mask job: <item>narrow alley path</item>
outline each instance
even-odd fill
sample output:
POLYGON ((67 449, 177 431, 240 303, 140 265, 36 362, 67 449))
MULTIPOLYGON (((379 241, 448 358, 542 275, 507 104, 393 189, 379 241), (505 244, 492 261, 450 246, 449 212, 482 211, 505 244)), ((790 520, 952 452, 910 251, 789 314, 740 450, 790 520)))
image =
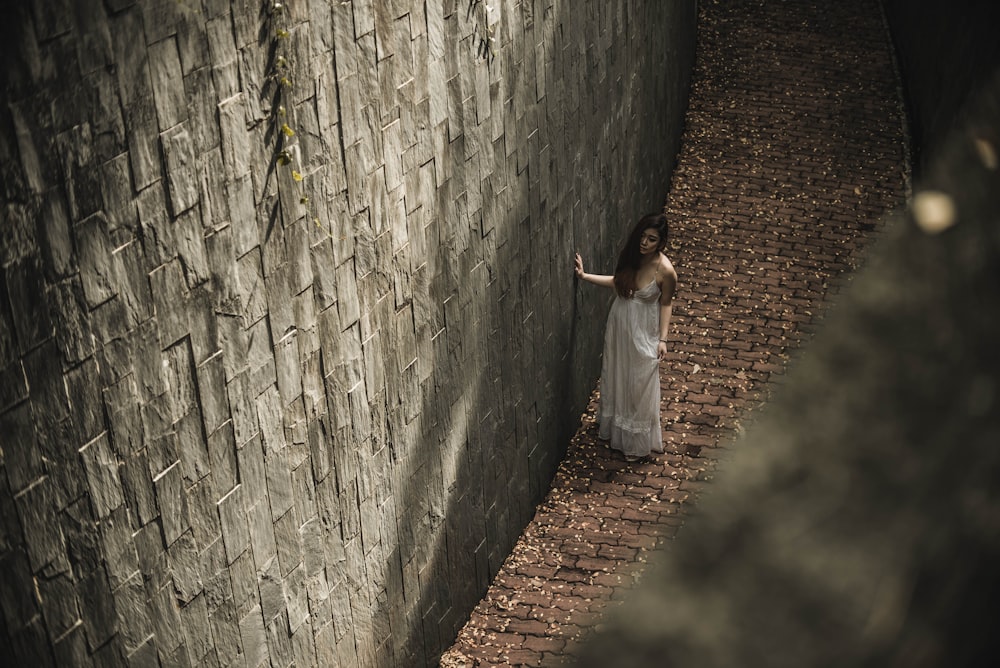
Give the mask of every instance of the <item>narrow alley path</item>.
MULTIPOLYGON (((596 439, 596 390, 549 493, 441 665, 447 666, 550 665, 570 657, 610 604, 621 600, 641 575, 647 552, 674 537, 725 448, 795 348, 807 338, 850 270, 857 266, 884 213, 903 204, 908 180, 905 128, 887 32, 877 0, 835 2, 701 1, 698 52, 684 138, 667 205, 672 237, 668 253, 681 276, 672 329, 672 353, 662 365, 664 453, 645 463, 628 464, 596 439)), ((569 257, 565 280, 573 280, 569 257)))

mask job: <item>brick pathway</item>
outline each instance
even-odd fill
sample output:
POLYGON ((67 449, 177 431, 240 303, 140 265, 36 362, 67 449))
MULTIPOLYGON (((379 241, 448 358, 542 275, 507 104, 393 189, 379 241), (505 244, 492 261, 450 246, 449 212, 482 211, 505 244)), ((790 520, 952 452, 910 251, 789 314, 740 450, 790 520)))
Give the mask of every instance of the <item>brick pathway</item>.
POLYGON ((641 574, 646 552, 674 537, 700 487, 706 483, 739 422, 766 393, 770 376, 781 370, 791 351, 808 335, 841 277, 857 265, 882 213, 903 203, 908 173, 895 73, 877 0, 790 3, 720 0, 700 2, 699 48, 683 145, 667 208, 672 227, 671 255, 681 278, 674 314, 672 353, 662 367, 665 453, 644 464, 629 464, 596 440, 596 391, 547 496, 453 646, 442 659, 442 666, 550 665, 568 657, 611 602, 620 600, 641 574))

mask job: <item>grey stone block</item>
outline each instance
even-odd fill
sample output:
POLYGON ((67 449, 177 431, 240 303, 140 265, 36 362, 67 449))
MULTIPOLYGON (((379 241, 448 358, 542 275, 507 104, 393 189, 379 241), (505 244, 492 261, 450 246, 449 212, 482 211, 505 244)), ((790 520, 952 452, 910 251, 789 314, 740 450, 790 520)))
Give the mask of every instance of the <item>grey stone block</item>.
POLYGON ((87 477, 91 500, 96 516, 100 519, 105 519, 111 512, 124 505, 124 495, 118 475, 118 458, 112 453, 106 431, 92 441, 83 446, 80 451, 87 477))
POLYGON ((133 376, 136 381, 140 403, 148 403, 161 395, 166 391, 166 387, 163 373, 164 359, 159 337, 158 319, 152 318, 141 322, 136 328, 133 335, 133 342, 136 352, 134 359, 135 372, 133 376))
POLYGON ((78 586, 80 597, 84 602, 80 611, 89 646, 92 651, 108 642, 117 631, 115 599, 110 588, 106 573, 103 569, 96 569, 81 580, 78 586))
POLYGON ((118 293, 125 307, 129 325, 133 327, 146 320, 152 315, 152 298, 148 276, 145 267, 141 244, 137 242, 131 242, 114 250, 112 258, 117 276, 116 285, 118 293))
POLYGON ((247 519, 250 531, 251 547, 253 551, 254 563, 259 564, 264 564, 277 557, 277 547, 275 538, 274 525, 272 521, 269 504, 265 500, 260 499, 250 507, 247 513, 247 519))
POLYGON ((183 266, 188 287, 192 288, 208 281, 211 275, 206 253, 202 223, 200 213, 197 209, 193 209, 177 217, 174 221, 174 239, 177 251, 183 266))
POLYGON ((229 201, 230 215, 233 227, 236 253, 237 257, 242 257, 259 244, 258 230, 256 222, 256 212, 254 203, 252 181, 249 177, 243 177, 227 183, 226 190, 229 201))
MULTIPOLYGON (((361 530, 360 505, 356 478, 343 477, 339 479, 340 492, 339 496, 341 521, 341 532, 345 542, 356 539, 360 542, 359 534, 361 530)), ((338 467, 338 477, 341 477, 341 467, 338 467)))
POLYGON ((291 294, 297 295, 302 293, 311 287, 314 280, 313 265, 309 257, 310 237, 314 224, 309 220, 301 219, 292 224, 286 225, 284 232, 285 249, 288 268, 288 287, 291 294))
MULTIPOLYGON (((59 436, 67 438, 74 444, 87 442, 95 437, 106 428, 100 394, 92 390, 94 379, 100 377, 96 359, 90 356, 80 364, 71 369, 64 375, 64 381, 70 401, 71 415, 67 425, 69 429, 59 436)), ((73 465, 77 463, 67 450, 67 457, 73 460, 73 465)))
POLYGON ((86 74, 92 71, 106 67, 111 62, 112 54, 111 37, 106 16, 99 0, 83 0, 73 5, 72 19, 75 26, 77 55, 82 73, 86 74))
POLYGON ((316 652, 316 643, 311 623, 308 619, 305 624, 301 627, 291 636, 292 646, 292 660, 295 665, 317 665, 316 652))
MULTIPOLYGON (((284 582, 285 600, 288 619, 288 624, 292 634, 296 634, 309 619, 309 611, 306 584, 306 574, 304 566, 300 563, 286 576, 284 582)), ((306 634, 309 628, 305 628, 306 634)))
POLYGON ((55 658, 55 665, 93 666, 94 662, 87 645, 86 633, 83 623, 79 622, 53 642, 52 650, 55 658))
POLYGON ((270 275, 266 274, 264 285, 267 301, 268 318, 273 339, 277 341, 294 329, 295 323, 293 308, 291 298, 293 294, 290 284, 290 269, 286 263, 271 267, 270 275))
POLYGON ((334 265, 338 267, 352 258, 355 253, 355 245, 354 236, 351 232, 351 220, 349 212, 349 206, 346 191, 336 193, 329 202, 330 232, 334 246, 334 265))
POLYGON ((208 63, 209 52, 205 22, 206 14, 204 8, 198 7, 200 11, 183 13, 177 29, 177 37, 180 59, 185 77, 189 76, 194 70, 205 67, 208 63))
POLYGON ((102 196, 96 170, 92 169, 91 164, 96 157, 92 154, 93 143, 89 123, 85 122, 74 126, 68 130, 57 135, 56 142, 62 161, 62 167, 71 219, 77 221, 93 214, 103 208, 102 196))
MULTIPOLYGON (((154 397, 140 408, 144 434, 145 453, 148 457, 150 475, 155 477, 178 461, 178 454, 176 444, 176 431, 173 426, 174 414, 172 397, 166 393, 154 397)), ((168 381, 173 380, 170 373, 164 374, 168 381)), ((165 356, 164 367, 170 363, 165 356)))
POLYGON ((138 97, 123 108, 128 148, 129 160, 132 166, 132 174, 137 188, 145 188, 156 182, 161 176, 159 138, 154 127, 156 120, 152 104, 147 98, 138 97))
POLYGON ((30 402, 23 402, 0 415, 0 433, 4 434, 5 443, 11 444, 4 448, 4 465, 12 492, 18 493, 45 475, 45 469, 41 454, 36 444, 35 427, 32 417, 32 408, 30 402))
POLYGON ((152 480, 149 474, 149 467, 146 453, 143 449, 123 461, 121 471, 123 490, 133 523, 133 529, 146 524, 157 517, 158 513, 152 480))
POLYGON ((156 647, 155 638, 149 637, 138 647, 126 656, 129 668, 142 668, 155 665, 159 662, 159 654, 156 647))
POLYGON ((170 584, 170 575, 166 549, 159 522, 154 521, 144 525, 134 532, 133 537, 140 570, 147 595, 152 596, 153 593, 170 584))
POLYGON ((318 513, 315 496, 315 483, 313 479, 313 469, 307 449, 297 445, 298 451, 302 453, 302 461, 292 470, 294 508, 300 525, 316 517, 318 513))
POLYGON ((74 256, 72 238, 70 234, 69 216, 66 202, 61 189, 54 188, 45 192, 42 196, 41 202, 42 210, 39 216, 39 231, 45 243, 40 244, 47 265, 56 276, 64 277, 76 270, 78 259, 74 256))
POLYGON ((351 389, 348 393, 348 400, 350 408, 351 420, 354 438, 361 442, 365 442, 372 434, 372 423, 371 408, 369 404, 364 382, 360 382, 351 389))
MULTIPOLYGON (((324 523, 320 518, 316 517, 306 522, 300 527, 299 532, 302 542, 302 552, 306 578, 314 578, 322 573, 326 564, 323 532, 326 530, 324 523)), ((339 508, 332 508, 337 514, 339 519, 339 508)))
POLYGON ((273 665, 290 665, 294 659, 293 654, 292 640, 288 632, 288 622, 286 613, 283 609, 280 614, 269 622, 266 627, 268 650, 273 665))
POLYGON ((257 579, 257 573, 258 569, 255 565, 251 551, 246 550, 230 565, 229 570, 232 587, 233 600, 237 617, 241 618, 249 611, 260 604, 260 592, 257 579))
POLYGON ((283 585, 278 559, 272 559, 257 567, 258 579, 258 586, 260 593, 260 606, 265 623, 269 624, 279 615, 283 612, 285 607, 283 585))
POLYGON ((10 646, 12 655, 23 658, 29 665, 46 666, 55 666, 54 657, 48 642, 44 619, 39 615, 25 626, 10 635, 10 646))
POLYGON ((237 47, 241 49, 249 45, 256 43, 259 37, 259 31, 258 12, 261 8, 252 0, 235 0, 232 4, 232 19, 237 47))
POLYGON ((248 372, 240 372, 231 379, 227 385, 227 391, 235 438, 238 447, 241 443, 245 443, 259 433, 255 403, 250 392, 248 372))
MULTIPOLYGON (((266 319, 260 321, 252 327, 248 337, 253 345, 247 353, 252 356, 256 355, 260 362, 260 366, 252 367, 248 375, 247 385, 250 396, 257 397, 270 390, 276 384, 276 376, 273 356, 270 352, 266 355, 259 355, 260 351, 265 348, 270 339, 260 338, 255 338, 254 332, 269 332, 268 322, 266 319)), ((259 426, 264 427, 263 422, 259 426)))
MULTIPOLYGON (((107 161, 117 156, 124 156, 124 164, 128 167, 128 156, 124 154, 128 147, 126 139, 126 131, 123 118, 123 109, 114 72, 105 67, 86 74, 80 89, 86 101, 80 105, 81 113, 89 112, 87 118, 91 126, 91 131, 94 138, 94 157, 100 161, 107 161)), ((110 210, 113 206, 105 199, 105 209, 110 210)), ((106 193, 101 183, 102 193, 106 193)))
POLYGON ((267 300, 263 272, 258 251, 255 250, 241 257, 237 263, 238 269, 240 297, 243 307, 244 328, 248 328, 266 315, 267 311, 267 300))
POLYGON ((142 427, 138 404, 138 396, 134 376, 130 374, 108 386, 102 392, 106 414, 110 428, 110 444, 119 459, 125 460, 140 448, 142 441, 142 427))
POLYGON ((150 606, 149 610, 153 631, 156 637, 156 644, 158 652, 162 654, 171 654, 184 643, 183 627, 181 622, 179 606, 171 586, 166 586, 153 593, 150 597, 150 606))
POLYGON ((246 511, 242 485, 236 485, 228 494, 220 499, 217 504, 227 557, 231 565, 249 546, 249 532, 246 520, 246 511))
POLYGON ((219 343, 223 353, 223 366, 225 373, 225 379, 227 383, 239 374, 249 371, 249 366, 246 359, 247 341, 242 317, 216 313, 216 318, 218 329, 219 343))
POLYGON ((145 269, 165 264, 176 256, 176 251, 167 200, 168 195, 166 182, 158 178, 152 185, 140 191, 137 195, 135 201, 140 223, 142 246, 145 256, 145 269))
POLYGON ((293 508, 288 511, 274 521, 274 530, 277 547, 278 563, 280 567, 280 574, 283 578, 302 562, 302 548, 299 533, 299 523, 293 508))
POLYGON ((248 126, 256 125, 267 118, 269 110, 262 102, 266 102, 262 83, 267 74, 264 70, 265 66, 264 60, 259 58, 255 48, 241 48, 239 53, 238 66, 242 91, 246 94, 246 105, 247 113, 246 120, 248 126))
POLYGON ((27 625, 40 611, 40 603, 26 554, 22 549, 14 549, 4 553, 0 560, 0 581, 4 584, 0 591, 0 603, 8 631, 13 632, 27 625))
MULTIPOLYGON (((227 184, 221 148, 217 145, 199 150, 199 198, 201 207, 202 221, 207 234, 228 227, 231 217, 227 184)), ((210 141, 208 138, 200 139, 196 137, 196 148, 198 143, 210 141)), ((219 142, 216 136, 215 141, 219 142)))
MULTIPOLYGON (((304 408, 304 413, 310 421, 327 413, 325 389, 322 374, 321 354, 317 351, 308 354, 302 363, 302 384, 304 408)), ((317 330, 312 338, 316 340, 315 345, 319 346, 319 334, 317 330)))
POLYGON ((203 421, 204 433, 211 435, 230 418, 227 400, 223 359, 223 352, 219 351, 196 367, 196 377, 200 411, 203 421))
POLYGON ((175 596, 182 606, 187 606, 202 593, 203 587, 200 569, 202 565, 196 541, 192 532, 188 531, 184 533, 167 548, 168 563, 175 592, 175 596))
POLYGON ((213 80, 216 88, 218 98, 227 99, 239 92, 238 72, 235 58, 236 50, 233 35, 233 22, 228 13, 210 19, 206 24, 207 39, 213 80))
POLYGON ((183 534, 190 526, 183 480, 182 468, 179 462, 175 462, 153 479, 164 535, 168 547, 183 534))
POLYGON ((217 654, 221 665, 231 665, 239 659, 243 653, 242 640, 240 630, 240 624, 235 614, 235 609, 232 602, 227 600, 215 610, 210 613, 210 626, 212 634, 213 646, 217 654))
POLYGON ((159 325, 160 345, 164 349, 172 345, 189 333, 188 317, 186 311, 187 293, 181 263, 177 260, 173 260, 151 271, 149 277, 156 318, 159 325))
POLYGON ((296 333, 294 329, 277 341, 274 347, 274 360, 277 379, 277 384, 282 406, 286 406, 301 396, 302 390, 301 368, 296 333))
POLYGON ((26 547, 32 572, 37 572, 45 565, 65 557, 65 539, 57 519, 59 497, 51 476, 45 476, 33 483, 16 497, 18 512, 25 534, 33 537, 26 547))
POLYGON ((142 16, 146 39, 151 44, 159 41, 169 36, 176 34, 179 25, 182 21, 185 7, 169 0, 150 0, 142 4, 142 16))
POLYGON ((174 425, 177 433, 177 441, 183 479, 185 486, 189 485, 201 480, 212 472, 209 449, 204 434, 200 411, 196 408, 189 413, 176 420, 174 425))
POLYGON ((321 311, 329 308, 336 301, 334 252, 333 241, 327 237, 320 240, 310 247, 309 256, 312 263, 313 284, 313 295, 316 307, 321 311))
POLYGON ((180 610, 181 621, 184 632, 185 643, 193 666, 211 664, 207 658, 212 648, 212 628, 210 624, 206 599, 205 595, 199 595, 180 610))
POLYGON ((26 352, 50 336, 53 331, 48 303, 44 297, 45 293, 41 264, 37 257, 29 257, 6 266, 6 282, 18 347, 22 354, 26 352))
POLYGON ((128 322, 128 316, 123 300, 116 296, 91 311, 90 325, 97 348, 99 371, 103 385, 113 384, 133 371, 131 340, 129 335, 131 327, 128 322))
POLYGON ((52 167, 44 153, 40 156, 34 140, 38 136, 33 127, 35 115, 30 101, 10 104, 11 118, 14 126, 16 142, 26 185, 34 193, 41 193, 46 189, 47 185, 55 180, 52 167), (41 157, 46 157, 44 162, 41 157))
POLYGON ((192 137, 188 131, 186 122, 182 122, 165 130, 160 134, 167 171, 167 182, 169 187, 171 210, 175 217, 198 203, 200 187, 199 172, 192 137))
POLYGON ((337 268, 335 285, 337 289, 337 306, 339 315, 340 326, 345 330, 360 318, 360 304, 358 299, 356 279, 352 263, 344 263, 337 268))
POLYGON ((39 577, 35 579, 43 617, 47 628, 56 637, 68 632, 77 622, 80 617, 80 603, 71 572, 59 572, 47 577, 39 577))
POLYGON ((138 571, 138 559, 132 534, 127 508, 120 507, 98 523, 100 531, 109 585, 114 591, 131 579, 138 571))
POLYGON ((201 574, 205 582, 215 575, 224 563, 224 549, 221 539, 221 525, 215 502, 220 495, 216 495, 214 484, 214 476, 210 475, 199 481, 188 490, 188 508, 191 521, 191 530, 196 544, 202 552, 202 561, 201 574), (212 547, 218 543, 220 557, 218 567, 213 567, 212 547))
POLYGON ((165 131, 177 125, 188 118, 186 97, 180 59, 175 38, 169 37, 149 45, 148 52, 150 78, 154 93, 154 101, 160 130, 165 131))
POLYGON ((362 194, 366 189, 367 173, 364 167, 370 160, 364 159, 366 148, 364 142, 359 141, 344 147, 348 198, 350 215, 355 215, 364 210, 368 202, 362 194))
POLYGON ((241 92, 222 101, 218 106, 221 142, 227 182, 235 182, 250 175, 250 139, 247 129, 247 115, 244 94, 241 92))
POLYGON ((258 420, 260 424, 262 437, 265 453, 280 452, 285 448, 285 443, 280 398, 276 386, 270 385, 257 398, 256 403, 258 420))
POLYGON ((291 475, 287 460, 286 449, 274 450, 268 449, 265 456, 265 467, 269 502, 271 506, 272 517, 280 517, 293 507, 291 475))
MULTIPOLYGON (((300 399, 293 402, 284 408, 282 417, 286 447, 288 454, 289 467, 293 471, 299 468, 308 461, 309 454, 308 443, 308 433, 303 403, 300 399)), ((299 487, 296 491, 302 491, 299 487)), ((309 490, 313 489, 310 484, 309 490)))
POLYGON ((208 263, 212 276, 211 292, 214 298, 214 311, 233 315, 238 315, 242 313, 242 308, 239 289, 238 274, 234 248, 234 234, 232 225, 226 225, 208 234, 205 238, 205 245, 208 263))

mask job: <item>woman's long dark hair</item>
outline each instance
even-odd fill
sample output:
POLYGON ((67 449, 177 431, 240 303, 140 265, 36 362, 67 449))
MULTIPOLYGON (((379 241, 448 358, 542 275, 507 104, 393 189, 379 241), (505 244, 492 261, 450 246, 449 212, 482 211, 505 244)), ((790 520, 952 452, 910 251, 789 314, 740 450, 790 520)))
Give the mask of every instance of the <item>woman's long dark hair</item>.
POLYGON ((658 250, 662 251, 666 244, 668 236, 668 226, 666 216, 660 212, 643 216, 637 223, 620 253, 614 274, 614 283, 617 293, 624 298, 630 298, 637 288, 636 275, 640 267, 641 255, 639 248, 641 236, 646 229, 654 229, 660 236, 660 245, 658 250))

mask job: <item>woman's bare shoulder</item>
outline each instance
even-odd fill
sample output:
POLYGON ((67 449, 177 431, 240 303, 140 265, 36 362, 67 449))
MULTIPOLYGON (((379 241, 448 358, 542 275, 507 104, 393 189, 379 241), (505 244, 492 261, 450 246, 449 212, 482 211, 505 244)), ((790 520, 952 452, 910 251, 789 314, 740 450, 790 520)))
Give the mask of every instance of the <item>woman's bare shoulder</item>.
POLYGON ((671 261, 661 251, 660 256, 660 272, 676 281, 677 277, 677 273, 671 261))

